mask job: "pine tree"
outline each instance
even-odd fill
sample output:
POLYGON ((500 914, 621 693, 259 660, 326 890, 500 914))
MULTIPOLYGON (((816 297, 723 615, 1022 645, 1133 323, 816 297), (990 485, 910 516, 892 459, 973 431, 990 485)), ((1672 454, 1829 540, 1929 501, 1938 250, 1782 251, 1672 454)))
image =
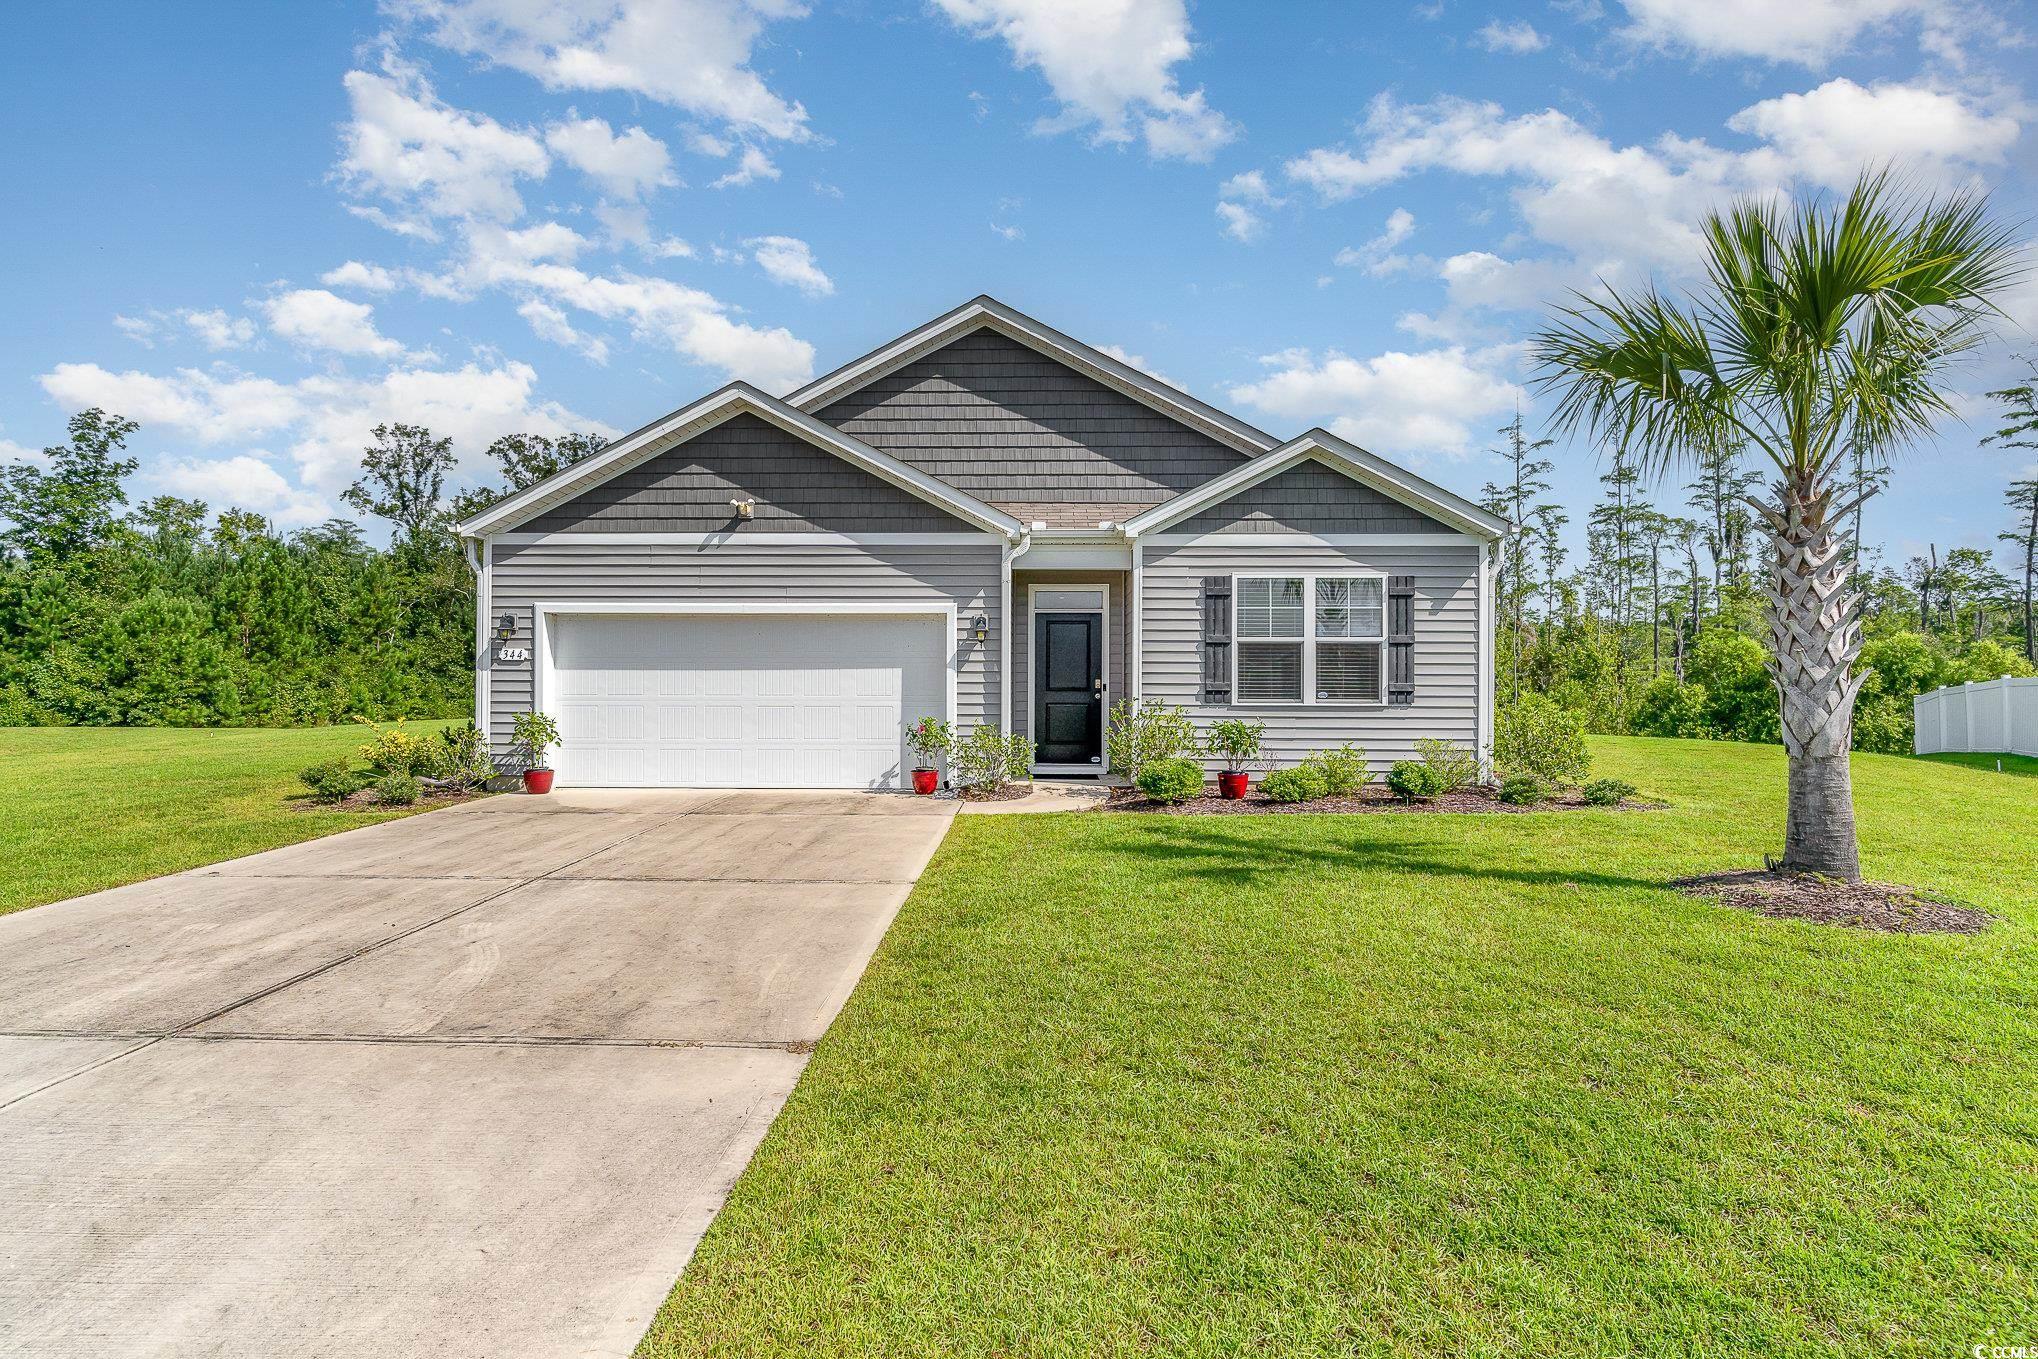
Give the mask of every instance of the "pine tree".
MULTIPOLYGON (((2016 514, 2019 527, 1998 537, 2022 548, 2022 580, 2021 613, 2026 659, 2038 663, 2038 637, 2034 637, 2034 576, 2038 576, 2038 477, 2013 480, 2006 491, 2006 499, 2016 514)), ((2038 450, 2038 383, 2027 382, 1988 394, 2005 405, 2002 428, 1982 442, 2011 449, 2038 450)))

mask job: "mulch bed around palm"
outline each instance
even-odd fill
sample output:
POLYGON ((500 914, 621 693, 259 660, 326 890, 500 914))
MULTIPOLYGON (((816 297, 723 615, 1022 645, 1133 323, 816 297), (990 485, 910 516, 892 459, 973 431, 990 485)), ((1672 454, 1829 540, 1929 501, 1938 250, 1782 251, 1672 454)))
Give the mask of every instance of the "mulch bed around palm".
POLYGON ((1670 885, 1687 894, 1711 899, 1723 905, 1781 919, 1792 919, 1885 932, 1911 934, 1934 933, 1979 934, 1994 918, 1979 909, 1929 897, 1907 886, 1866 881, 1852 883, 1816 874, 1801 874, 1770 870, 1745 870, 1677 880, 1670 885))
MULTIPOLYGON (((1424 802, 1404 801, 1382 784, 1370 784, 1353 796, 1328 798, 1298 803, 1277 803, 1264 796, 1256 786, 1242 800, 1223 799, 1213 790, 1181 804, 1156 804, 1135 788, 1115 788, 1103 811, 1192 815, 1430 813, 1525 813, 1593 809, 1576 790, 1568 790, 1536 804, 1522 805, 1501 802, 1490 789, 1465 789, 1424 802)), ((1630 799, 1613 807, 1596 809, 1647 810, 1662 805, 1641 799, 1630 799)))

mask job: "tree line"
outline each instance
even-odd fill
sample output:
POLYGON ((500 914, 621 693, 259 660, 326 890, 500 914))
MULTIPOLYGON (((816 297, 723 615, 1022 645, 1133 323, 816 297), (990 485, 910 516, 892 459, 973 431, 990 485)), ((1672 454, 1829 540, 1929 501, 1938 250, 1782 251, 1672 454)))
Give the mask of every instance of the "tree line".
MULTIPOLYGON (((1606 452, 1598 499, 1586 511, 1585 553, 1574 566, 1560 532, 1572 520, 1566 506, 1550 499, 1550 439, 1531 439, 1520 415, 1498 431, 1503 475, 1482 488, 1484 506, 1520 525, 1498 578, 1500 702, 1535 692, 1584 715, 1590 731, 1769 742, 1780 741, 1780 718, 1764 632, 1761 535, 1748 499, 1763 487, 1743 442, 1722 436, 1693 453, 1689 481, 1645 487, 1634 457, 1619 446, 1606 452)), ((1843 484, 1863 636, 1858 669, 1866 673, 1853 715, 1853 748, 1887 753, 1911 750, 1914 696, 1943 685, 2038 673, 2032 594, 2038 577, 2038 478, 2016 477, 2006 487, 2003 540, 2015 557, 2007 573, 1986 548, 1934 546, 1897 564, 1860 542, 1861 511, 1886 484, 1890 468, 1872 458, 1849 458, 1843 484)), ((2014 454, 2038 449, 2038 369, 2033 380, 1989 394, 2001 417, 1985 444, 2014 454)))
POLYGON ((475 586, 449 525, 604 445, 598 435, 508 435, 486 450, 505 483, 446 496, 445 483, 456 461, 450 441, 411 424, 378 425, 344 503, 391 526, 388 547, 372 545, 357 522, 339 518, 287 534, 253 511, 164 495, 130 507, 126 486, 139 464, 126 453, 137 424, 94 408, 70 419, 67 441, 0 470, 0 725, 295 726, 367 718, 432 717, 462 713, 471 706, 475 586))

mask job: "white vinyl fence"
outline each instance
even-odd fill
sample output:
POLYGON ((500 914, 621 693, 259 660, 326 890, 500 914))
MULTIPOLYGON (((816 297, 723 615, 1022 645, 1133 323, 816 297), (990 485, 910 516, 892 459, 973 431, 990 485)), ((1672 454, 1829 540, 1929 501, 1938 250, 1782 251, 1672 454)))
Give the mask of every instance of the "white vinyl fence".
POLYGON ((2005 752, 2038 757, 2038 678, 2007 678, 1948 687, 1918 695, 1914 701, 1915 730, 1914 751, 1919 754, 1950 752, 2005 752))

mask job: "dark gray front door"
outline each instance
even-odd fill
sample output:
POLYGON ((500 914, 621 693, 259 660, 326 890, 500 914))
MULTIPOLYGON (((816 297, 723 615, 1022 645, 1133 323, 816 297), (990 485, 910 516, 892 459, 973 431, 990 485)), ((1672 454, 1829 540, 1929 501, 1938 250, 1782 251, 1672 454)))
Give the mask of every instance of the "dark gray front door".
POLYGON ((1046 764, 1086 764, 1100 762, 1103 712, 1102 619, 1098 613, 1046 613, 1036 615, 1034 630, 1034 683, 1033 728, 1038 762, 1046 764))

